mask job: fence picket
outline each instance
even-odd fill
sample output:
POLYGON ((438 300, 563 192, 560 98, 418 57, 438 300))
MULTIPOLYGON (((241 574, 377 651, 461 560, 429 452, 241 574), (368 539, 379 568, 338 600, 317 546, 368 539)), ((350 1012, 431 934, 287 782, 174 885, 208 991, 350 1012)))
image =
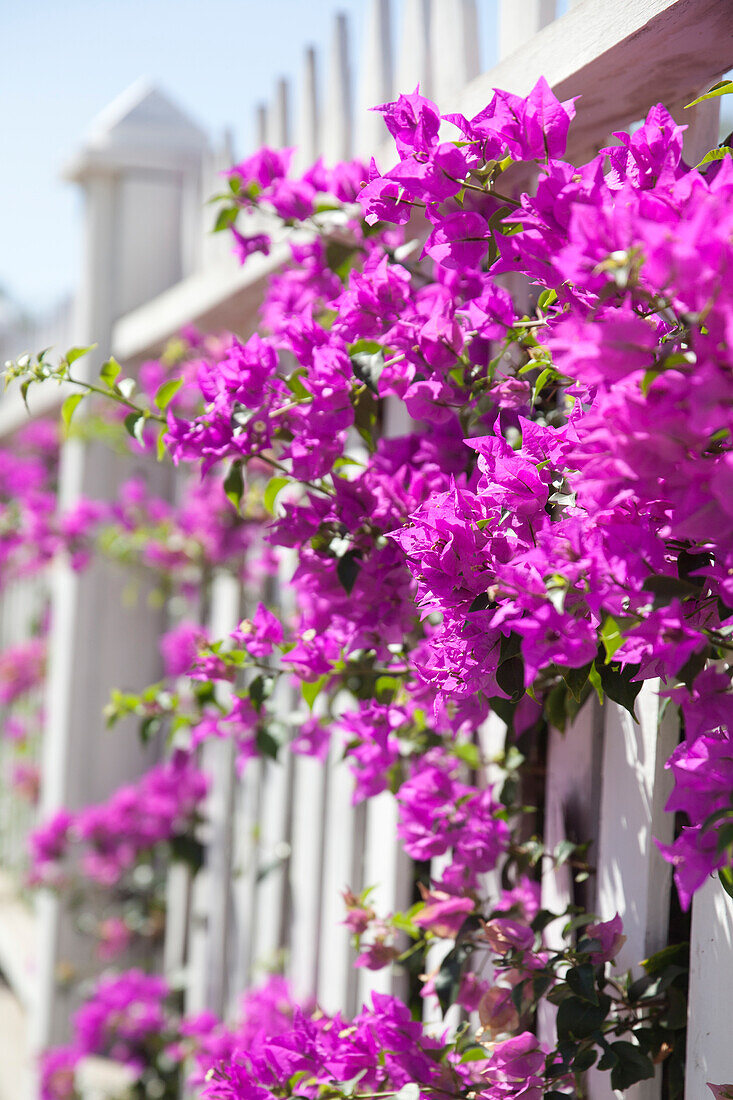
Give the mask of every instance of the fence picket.
POLYGON ((733 900, 726 895, 716 876, 709 880, 695 896, 692 907, 692 921, 686 1079, 685 1100, 698 1100, 708 1095, 706 1088, 707 1081, 716 1084, 733 1083, 733 1063, 731 1041, 731 1023, 733 1016, 733 900))
POLYGON ((322 132, 323 136, 323 156, 329 165, 350 157, 352 148, 352 107, 351 70, 348 35, 348 23, 345 15, 339 14, 335 18, 327 78, 327 92, 324 107, 322 132))
POLYGON ((400 47, 397 53, 396 84, 396 93, 411 93, 419 83, 421 94, 430 98, 434 97, 433 86, 430 29, 431 22, 431 0, 404 0, 400 32, 400 47))
POLYGON ((393 57, 391 23, 391 0, 370 0, 366 18, 365 33, 361 48, 361 75, 356 107, 354 152, 357 156, 368 158, 385 139, 385 126, 381 115, 369 108, 392 100, 393 93, 393 57))

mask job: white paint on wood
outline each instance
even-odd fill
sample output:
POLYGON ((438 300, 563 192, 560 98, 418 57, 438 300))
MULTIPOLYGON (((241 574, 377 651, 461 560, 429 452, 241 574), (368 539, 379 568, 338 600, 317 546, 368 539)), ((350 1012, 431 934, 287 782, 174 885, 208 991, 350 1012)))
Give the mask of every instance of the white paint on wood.
POLYGON ((315 997, 317 989, 319 958, 319 932, 321 920, 324 844, 325 786, 324 764, 315 759, 297 755, 294 760, 294 805, 290 875, 292 898, 292 925, 290 935, 290 956, 288 970, 296 996, 306 999, 315 997))
POLYGON ((290 114, 289 92, 288 81, 281 77, 276 84, 274 96, 267 112, 267 121, 266 144, 273 148, 279 149, 288 146, 290 137, 289 112, 290 114))
MULTIPOLYGON (((233 951, 232 974, 232 995, 245 990, 253 981, 253 933, 257 909, 257 881, 260 813, 262 797, 262 777, 263 761, 251 760, 248 764, 237 785, 233 832, 234 840, 232 889, 234 909, 232 923, 233 951)), ((230 1011, 234 1011, 237 1005, 230 1000, 230 1011)))
POLYGON ((352 148, 352 76, 349 52, 348 29, 347 17, 343 14, 338 14, 335 19, 328 70, 326 100, 324 105, 323 128, 323 154, 327 164, 332 165, 351 156, 352 148))
POLYGON ((354 886, 353 871, 354 810, 351 804, 353 781, 345 762, 339 760, 340 750, 334 746, 328 765, 323 879, 321 885, 323 895, 319 953, 318 999, 325 1011, 330 1012, 345 1008, 346 994, 354 980, 352 966, 355 956, 350 944, 350 936, 343 924, 345 912, 341 891, 354 886))
POLYGON ((314 47, 309 47, 305 52, 298 108, 298 118, 295 139, 296 152, 294 158, 294 168, 296 172, 302 172, 316 161, 320 151, 320 124, 316 53, 314 47))
MULTIPOLYGON (((393 795, 386 791, 368 801, 366 809, 366 839, 362 887, 375 887, 369 897, 369 903, 379 916, 388 916, 397 911, 403 911, 411 906, 412 875, 411 862, 405 854, 397 838, 398 806, 393 795)), ((362 969, 359 974, 358 1001, 360 1005, 368 1001, 371 991, 394 994, 405 988, 404 974, 398 965, 378 971, 362 969)), ((397 945, 400 950, 408 945, 400 941, 397 945)))
POLYGON ((690 988, 685 1099, 698 1100, 708 1095, 707 1082, 718 1084, 733 1083, 733 1045, 731 1041, 731 1024, 733 1017, 733 900, 726 895, 715 875, 701 888, 693 899, 690 971, 690 988))
MULTIPOLYGON (((597 913, 605 921, 620 913, 627 938, 616 959, 615 968, 619 973, 631 968, 639 976, 639 962, 667 944, 671 879, 671 868, 654 844, 654 837, 667 844, 673 840, 674 818, 663 811, 672 787, 671 775, 663 766, 678 742, 679 728, 676 708, 667 706, 660 721, 659 681, 645 681, 635 705, 640 721, 636 723, 624 709, 613 703, 606 703, 602 774, 601 815, 597 863, 598 867, 597 913)), ((661 1093, 661 1068, 652 1079, 638 1084, 626 1092, 630 1100, 657 1100, 661 1093)), ((591 1100, 609 1100, 614 1096, 607 1073, 590 1071, 589 1086, 591 1100)))
POLYGON ((499 15, 499 58, 504 58, 523 46, 535 33, 554 20, 556 11, 556 0, 500 0, 499 15))
POLYGON ((671 883, 671 869, 652 840, 672 843, 674 819, 663 810, 672 788, 671 773, 663 766, 678 742, 678 724, 675 707, 667 707, 660 724, 658 681, 647 681, 635 703, 640 722, 636 724, 626 710, 613 703, 607 704, 602 775, 604 779, 601 796, 601 819, 599 840, 597 910, 602 919, 608 920, 618 911, 622 918, 627 939, 617 958, 618 969, 638 967, 639 961, 666 944, 671 883))
MULTIPOLYGON (((404 0, 400 32, 400 47, 397 51, 395 93, 412 93, 419 83, 421 94, 432 99, 433 95, 432 65, 430 31, 431 21, 431 0, 404 0)), ((434 0, 439 4, 441 0, 434 0)))
POLYGON ((393 99, 393 57, 391 27, 391 0, 369 0, 364 38, 360 45, 361 73, 355 122, 355 136, 354 149, 355 155, 367 160, 385 139, 386 131, 382 115, 370 109, 393 99))
POLYGON ((432 46, 432 94, 443 114, 458 110, 461 94, 468 84, 475 79, 480 71, 480 60, 477 9, 475 0, 437 0, 431 7, 430 39, 432 46))

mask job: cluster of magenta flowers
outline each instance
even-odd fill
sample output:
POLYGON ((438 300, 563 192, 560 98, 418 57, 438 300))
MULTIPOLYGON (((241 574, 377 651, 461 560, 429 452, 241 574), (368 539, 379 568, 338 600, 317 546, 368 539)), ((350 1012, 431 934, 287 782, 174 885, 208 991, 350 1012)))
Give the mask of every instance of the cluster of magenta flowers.
MULTIPOLYGON (((398 838, 411 859, 438 867, 408 914, 377 914, 366 896, 347 893, 347 922, 358 947, 357 965, 379 970, 443 939, 453 941, 438 970, 423 975, 422 995, 479 1015, 475 1037, 428 1034, 399 999, 378 994, 352 1021, 289 1004, 261 1029, 239 1034, 209 1015, 174 1026, 156 1016, 168 987, 111 986, 82 1020, 108 1019, 105 996, 141 999, 140 1021, 154 1019, 169 1059, 193 1053, 210 1100, 255 1100, 396 1092, 533 1100, 570 1095, 596 1061, 619 1090, 654 1075, 654 1062, 669 1058, 669 1077, 683 1079, 681 1025, 664 1023, 664 996, 685 998, 680 951, 649 960, 633 983, 607 972, 624 940, 619 916, 568 913, 562 948, 544 930, 556 915, 539 908, 538 861, 566 858, 522 844, 521 762, 547 724, 565 729, 593 693, 631 710, 644 681, 653 680, 682 716, 683 739, 667 764, 676 784, 667 808, 685 819, 672 845, 662 845, 685 909, 712 871, 733 892, 733 695, 728 661, 733 642, 733 164, 727 156, 695 169, 682 160, 682 129, 659 104, 637 130, 580 166, 565 159, 574 111, 541 80, 526 99, 499 91, 476 117, 444 116, 418 91, 380 107, 399 161, 386 172, 354 162, 290 177, 291 151, 262 150, 231 170, 224 217, 240 259, 270 251, 286 224, 292 260, 269 280, 256 334, 190 341, 160 439, 177 464, 202 474, 179 516, 132 483, 115 506, 115 523, 142 535, 147 563, 177 569, 192 559, 187 537, 219 565, 259 553, 264 507, 273 514, 253 577, 288 573, 286 611, 262 604, 227 638, 213 641, 198 623, 186 620, 163 640, 166 675, 193 685, 173 699, 169 684, 125 706, 148 722, 172 720, 189 731, 191 754, 149 774, 180 766, 193 785, 186 802, 182 777, 158 819, 147 804, 151 778, 78 815, 60 813, 33 837, 37 878, 53 882, 72 842, 81 843, 90 877, 112 882, 142 853, 193 821, 206 786, 192 755, 211 736, 235 741, 241 765, 258 752, 276 756, 284 737, 276 682, 300 689, 304 706, 289 716, 289 747, 324 760, 342 749, 354 778, 355 803, 391 791, 398 803, 398 838), (507 750, 498 762, 483 755, 481 726, 493 711, 507 726, 507 750), (557 1006, 557 1045, 545 1048, 531 1031, 542 998, 557 1006)), ((54 1052, 48 1073, 67 1086, 70 1055, 54 1052)), ((150 393, 171 376, 161 363, 145 365, 150 393)), ((86 1054, 102 1042, 80 1040, 86 1054)))
POLYGON ((67 884, 71 875, 78 874, 102 885, 114 885, 145 854, 150 854, 159 844, 192 832, 207 791, 208 781, 187 752, 177 751, 171 760, 152 768, 138 782, 119 788, 108 801, 73 812, 61 809, 31 834, 31 879, 35 884, 61 887, 67 884))

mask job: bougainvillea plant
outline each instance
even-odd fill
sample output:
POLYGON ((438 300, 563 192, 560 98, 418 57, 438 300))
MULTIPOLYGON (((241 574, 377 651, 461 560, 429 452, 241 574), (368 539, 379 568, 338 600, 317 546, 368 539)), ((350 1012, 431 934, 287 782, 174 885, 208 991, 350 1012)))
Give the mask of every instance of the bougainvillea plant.
MULTIPOLYGON (((572 720, 592 695, 635 712, 635 701, 646 680, 679 710, 684 733, 668 764, 675 786, 667 810, 681 815, 675 842, 659 847, 672 866, 682 909, 711 874, 733 895, 733 164, 726 155, 692 168, 682 160, 682 129, 660 104, 634 133, 616 135, 618 143, 576 166, 564 160, 573 102, 559 103, 543 79, 526 99, 499 91, 476 117, 442 116, 419 91, 377 108, 394 138, 398 162, 384 173, 371 161, 289 175, 290 151, 265 149, 230 170, 217 226, 232 231, 238 255, 268 250, 287 231, 292 258, 268 283, 258 331, 194 345, 146 400, 109 360, 97 386, 82 383, 63 404, 67 424, 83 396, 104 394, 122 408, 129 433, 141 446, 219 481, 236 515, 272 514, 263 537, 289 567, 293 610, 283 614, 274 597, 253 607, 228 638, 212 639, 196 624, 182 627, 166 642, 170 672, 193 685, 177 694, 162 683, 139 696, 116 696, 109 714, 173 724, 191 752, 209 736, 235 739, 241 765, 258 752, 276 755, 285 738, 292 750, 325 759, 332 739, 343 747, 354 776, 354 801, 391 790, 399 807, 398 839, 411 858, 439 866, 408 913, 376 913, 367 895, 346 894, 346 921, 360 950, 356 965, 376 968, 407 963, 437 941, 451 941, 437 972, 424 974, 423 996, 461 1007, 465 1024, 436 1036, 399 999, 375 994, 354 1021, 294 1008, 286 1027, 207 1046, 205 1093, 212 1100, 376 1096, 584 1097, 587 1070, 609 1071, 611 1087, 622 1091, 665 1066, 670 1097, 681 1095, 686 1021, 685 944, 675 944, 620 975, 612 966, 624 938, 620 918, 569 907, 559 933, 555 915, 540 906, 539 867, 546 861, 570 861, 580 877, 593 863, 585 845, 546 852, 532 825, 524 766, 550 724, 572 736, 572 720), (493 711, 506 725, 506 746, 489 782, 478 730, 493 711), (278 682, 294 683, 313 717, 289 725, 273 690, 278 682)), ((47 378, 73 384, 74 349, 59 365, 41 356, 8 369, 26 387, 47 378)), ((35 838, 46 872, 60 860, 70 822, 50 826, 35 838), (61 828, 61 839, 49 854, 48 829, 61 828)), ((49 1056, 66 1083, 75 1048, 49 1056)), ((150 991, 134 976, 121 986, 147 1005, 150 991)), ((213 1018, 187 1035, 219 1034, 225 1025, 213 1018)))

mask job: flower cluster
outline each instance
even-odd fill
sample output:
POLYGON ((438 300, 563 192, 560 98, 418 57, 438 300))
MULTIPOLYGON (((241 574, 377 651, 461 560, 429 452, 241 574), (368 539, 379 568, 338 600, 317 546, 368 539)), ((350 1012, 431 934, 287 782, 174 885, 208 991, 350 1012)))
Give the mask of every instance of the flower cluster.
POLYGON ((190 832, 197 818, 208 787, 207 777, 196 767, 189 754, 179 750, 171 760, 148 771, 139 782, 119 788, 108 801, 72 813, 63 809, 34 831, 30 839, 32 862, 31 878, 36 884, 62 886, 71 872, 69 861, 76 856, 81 875, 95 882, 113 885, 146 853, 161 843, 190 832))

